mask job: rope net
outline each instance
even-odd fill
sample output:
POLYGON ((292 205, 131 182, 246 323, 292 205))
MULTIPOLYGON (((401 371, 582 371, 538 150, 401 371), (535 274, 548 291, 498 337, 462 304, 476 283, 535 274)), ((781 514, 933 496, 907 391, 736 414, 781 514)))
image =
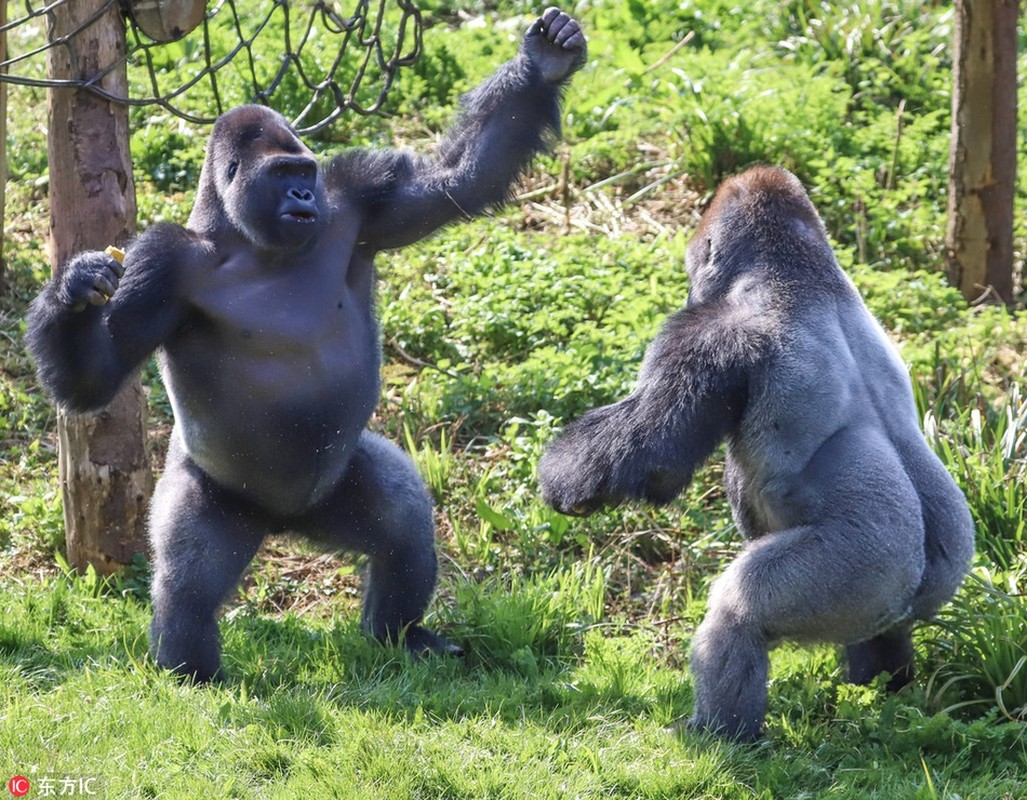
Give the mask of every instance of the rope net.
MULTIPOLYGON (((186 33, 173 28, 168 41, 156 41, 141 28, 153 33, 153 23, 146 25, 141 8, 155 15, 158 7, 174 7, 174 0, 105 0, 96 12, 65 36, 54 36, 53 14, 59 7, 76 0, 24 1, 23 10, 0 28, 8 40, 8 58, 0 63, 0 81, 31 86, 84 89, 118 103, 134 106, 156 105, 192 123, 209 124, 226 109, 249 101, 272 106, 291 119, 301 135, 322 129, 347 110, 366 116, 380 111, 399 69, 413 64, 422 52, 422 19, 412 0, 349 0, 355 6, 346 17, 335 8, 342 4, 317 0, 262 0, 256 10, 257 0, 219 0, 209 4, 198 26, 186 33), (122 12, 127 25, 125 56, 73 81, 49 79, 43 65, 47 51, 63 47, 74 69, 80 62, 76 47, 81 36, 102 22, 114 5, 122 12), (127 61, 129 80, 128 96, 114 96, 100 85, 104 77, 127 61)), ((8 14, 15 16, 16 4, 10 4, 8 14)))

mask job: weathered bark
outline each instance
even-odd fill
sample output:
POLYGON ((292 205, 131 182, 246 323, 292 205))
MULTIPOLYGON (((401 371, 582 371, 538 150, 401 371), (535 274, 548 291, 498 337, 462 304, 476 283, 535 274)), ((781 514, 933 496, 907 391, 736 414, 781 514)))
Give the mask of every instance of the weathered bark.
MULTIPOLYGON (((144 549, 146 510, 153 483, 145 448, 145 398, 137 377, 100 413, 79 415, 58 413, 61 480, 69 562, 81 570, 91 563, 101 574, 113 571, 144 549)), ((135 230, 136 206, 130 154, 127 107, 109 102, 85 90, 51 89, 49 94, 50 260, 55 273, 76 252, 124 242, 135 230)), ((125 54, 125 25, 115 2, 97 22, 70 40, 68 46, 50 49, 49 76, 55 79, 79 79, 97 74, 99 69, 125 54)), ((50 39, 69 34, 103 7, 106 0, 78 0, 53 6, 50 39)), ((127 80, 124 64, 103 78, 102 88, 125 97, 127 80)))
POLYGON ((971 301, 983 297, 1008 304, 1013 303, 1013 202, 1015 185, 1017 97, 1016 75, 1018 0, 957 0, 952 105, 952 128, 946 246, 950 281, 971 301))

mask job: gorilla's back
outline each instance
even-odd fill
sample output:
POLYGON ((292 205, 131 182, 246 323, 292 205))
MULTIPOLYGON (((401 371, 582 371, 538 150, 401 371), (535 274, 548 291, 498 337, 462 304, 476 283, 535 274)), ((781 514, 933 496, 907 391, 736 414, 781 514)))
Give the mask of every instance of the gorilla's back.
POLYGON ((818 293, 816 300, 791 309, 776 353, 751 375, 748 404, 739 429, 729 444, 728 459, 734 485, 733 498, 737 519, 748 521, 747 536, 757 536, 837 513, 859 519, 869 505, 881 512, 887 507, 896 524, 905 519, 918 530, 925 482, 941 484, 953 503, 964 503, 957 487, 930 450, 920 431, 909 376, 893 344, 852 287, 818 293), (873 479, 855 479, 849 470, 852 464, 873 479))

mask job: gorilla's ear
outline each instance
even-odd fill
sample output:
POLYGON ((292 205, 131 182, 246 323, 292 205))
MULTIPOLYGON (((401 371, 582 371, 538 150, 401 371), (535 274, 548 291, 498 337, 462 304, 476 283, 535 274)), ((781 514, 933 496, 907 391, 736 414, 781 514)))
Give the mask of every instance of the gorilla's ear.
POLYGON ((686 258, 690 267, 696 267, 701 266, 709 262, 712 254, 712 237, 708 231, 704 229, 699 229, 694 235, 688 247, 686 258))
POLYGON ((226 211, 217 187, 216 178, 214 173, 218 167, 217 160, 211 157, 214 153, 209 153, 202 167, 194 206, 189 218, 188 227, 194 230, 209 232, 217 229, 227 221, 226 211))
POLYGON ((795 236, 804 240, 809 240, 819 242, 824 239, 824 232, 821 226, 801 216, 792 216, 784 218, 786 222, 790 225, 795 236))

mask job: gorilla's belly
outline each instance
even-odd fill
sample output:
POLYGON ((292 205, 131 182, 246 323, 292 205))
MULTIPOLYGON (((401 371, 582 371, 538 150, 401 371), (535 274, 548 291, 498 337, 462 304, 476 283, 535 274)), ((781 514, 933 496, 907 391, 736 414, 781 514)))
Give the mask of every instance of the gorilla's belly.
POLYGON ((272 512, 286 515, 300 513, 324 498, 338 483, 345 471, 363 426, 345 420, 335 424, 293 417, 285 420, 270 420, 261 430, 251 433, 237 425, 225 425, 214 431, 191 424, 179 425, 187 451, 196 463, 218 483, 247 497, 272 512))
POLYGON ((351 385, 348 392, 320 392, 316 398, 286 395, 271 401, 266 397, 236 398, 232 405, 212 403, 211 408, 220 409, 222 413, 212 414, 192 403, 185 406, 174 401, 177 429, 187 452, 197 465, 219 484, 244 496, 275 514, 286 515, 301 513, 327 496, 341 480, 360 435, 372 412, 377 392, 368 387, 356 392, 351 385))

